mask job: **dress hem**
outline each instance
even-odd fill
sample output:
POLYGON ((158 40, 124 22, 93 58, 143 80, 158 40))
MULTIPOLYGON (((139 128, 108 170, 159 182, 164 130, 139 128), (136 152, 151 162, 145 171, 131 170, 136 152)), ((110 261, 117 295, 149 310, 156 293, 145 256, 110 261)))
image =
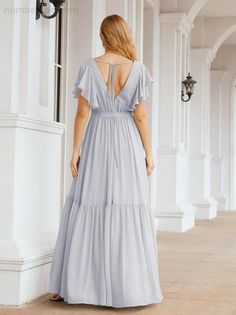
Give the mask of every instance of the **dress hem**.
POLYGON ((162 302, 164 298, 163 297, 159 299, 151 299, 141 303, 135 304, 137 303, 127 304, 116 304, 102 303, 86 300, 86 301, 82 299, 80 300, 72 300, 70 299, 66 300, 63 296, 59 294, 63 299, 64 302, 68 304, 80 304, 93 305, 109 307, 116 308, 122 308, 131 307, 144 306, 152 304, 160 303, 162 302))

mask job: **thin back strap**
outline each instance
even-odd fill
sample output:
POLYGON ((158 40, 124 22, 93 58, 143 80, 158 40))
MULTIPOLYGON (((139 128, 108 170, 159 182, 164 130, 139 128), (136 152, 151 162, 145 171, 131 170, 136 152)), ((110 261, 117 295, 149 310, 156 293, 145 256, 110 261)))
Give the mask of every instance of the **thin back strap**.
POLYGON ((116 65, 125 64, 133 64, 133 60, 132 62, 124 62, 113 64, 109 62, 105 61, 98 61, 94 59, 95 62, 99 62, 109 64, 109 68, 108 81, 108 85, 111 85, 111 96, 114 101, 115 97, 115 71, 116 65))
POLYGON ((94 59, 95 63, 96 62, 106 63, 114 66, 116 65, 123 64, 131 64, 134 62, 130 61, 132 62, 122 62, 113 64, 107 61, 103 61, 97 60, 94 59))

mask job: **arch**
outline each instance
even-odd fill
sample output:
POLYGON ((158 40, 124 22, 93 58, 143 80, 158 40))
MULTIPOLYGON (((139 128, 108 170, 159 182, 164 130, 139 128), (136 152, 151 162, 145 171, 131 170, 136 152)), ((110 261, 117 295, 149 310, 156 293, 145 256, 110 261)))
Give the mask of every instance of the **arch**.
POLYGON ((217 52, 223 43, 230 35, 236 31, 236 24, 235 24, 230 27, 222 34, 221 35, 216 41, 212 48, 212 49, 213 52, 215 56, 217 52))
POLYGON ((200 11, 205 5, 208 1, 209 0, 196 0, 189 12, 188 15, 189 20, 192 22, 194 22, 195 19, 200 11))

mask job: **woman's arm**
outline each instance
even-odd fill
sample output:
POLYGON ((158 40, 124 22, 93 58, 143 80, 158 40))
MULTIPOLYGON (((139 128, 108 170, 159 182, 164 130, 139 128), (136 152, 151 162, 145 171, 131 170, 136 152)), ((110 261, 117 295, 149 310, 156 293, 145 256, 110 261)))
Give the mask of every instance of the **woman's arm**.
POLYGON ((78 176, 77 164, 79 157, 80 149, 83 137, 84 132, 87 122, 89 116, 90 108, 90 107, 87 100, 81 95, 80 94, 78 98, 78 102, 77 111, 75 116, 74 127, 73 149, 72 158, 70 164, 72 174, 73 178, 78 176))
POLYGON ((136 107, 134 113, 134 120, 138 128, 143 145, 145 151, 146 157, 146 161, 147 171, 148 175, 150 175, 154 168, 153 158, 151 146, 150 134, 148 121, 148 117, 146 105, 144 101, 143 101, 136 105, 136 107))

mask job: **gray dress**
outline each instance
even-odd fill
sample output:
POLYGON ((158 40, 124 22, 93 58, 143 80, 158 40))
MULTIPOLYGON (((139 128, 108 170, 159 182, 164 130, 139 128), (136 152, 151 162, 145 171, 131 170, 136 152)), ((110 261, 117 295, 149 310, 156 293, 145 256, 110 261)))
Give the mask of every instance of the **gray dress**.
POLYGON ((114 85, 115 69, 120 64, 109 64, 109 72, 113 90, 108 90, 97 63, 93 58, 86 58, 80 65, 73 92, 74 97, 78 98, 80 92, 88 101, 91 108, 91 114, 85 131, 81 149, 78 177, 73 179, 64 207, 52 263, 50 275, 49 292, 58 292, 67 303, 74 304, 80 303, 119 307, 125 307, 159 303, 163 298, 159 283, 158 267, 157 246, 153 214, 150 206, 148 180, 146 169, 145 154, 138 129, 133 118, 133 112, 139 101, 147 99, 149 85, 153 80, 145 65, 135 60, 130 71, 125 85, 118 95, 114 98, 114 85))

